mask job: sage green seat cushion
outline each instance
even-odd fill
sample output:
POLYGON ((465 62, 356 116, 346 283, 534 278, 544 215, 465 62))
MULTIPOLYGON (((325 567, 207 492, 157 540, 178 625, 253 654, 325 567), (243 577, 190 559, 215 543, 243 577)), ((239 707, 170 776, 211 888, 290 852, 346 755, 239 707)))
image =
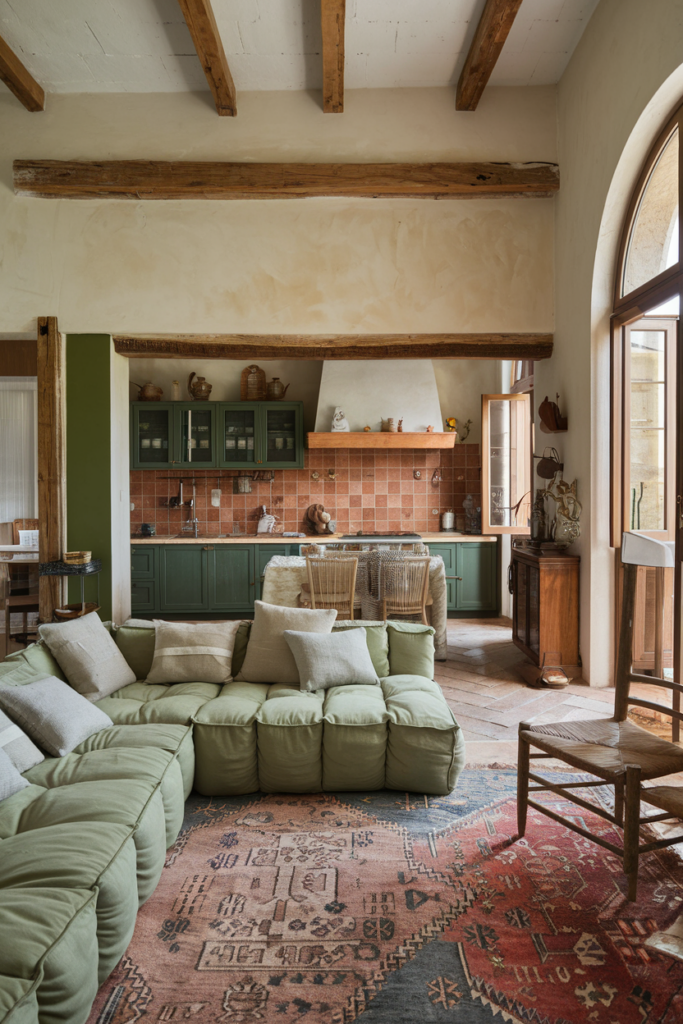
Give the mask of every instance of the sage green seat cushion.
POLYGON ((113 694, 98 701, 96 706, 109 715, 115 724, 126 725, 153 724, 189 725, 192 721, 193 717, 206 702, 218 696, 221 691, 221 685, 199 682, 172 684, 150 684, 138 681, 124 686, 113 694))
POLYGON ((324 690, 305 691, 286 683, 278 683, 269 687, 267 698, 257 713, 258 767, 260 789, 264 792, 310 793, 322 791, 322 751, 324 690))
POLYGON ((44 642, 40 641, 29 646, 23 650, 12 653, 0 664, 0 683, 7 685, 22 685, 53 675, 60 679, 65 681, 65 676, 44 642))
POLYGON ((386 678, 381 681, 389 722, 386 764, 386 788, 437 795, 447 794, 453 789, 464 764, 465 746, 461 731, 438 685, 434 682, 421 676, 401 675, 386 678))
POLYGON ((35 1024, 39 1019, 39 1013, 37 996, 38 980, 30 980, 0 975, 0 1020, 5 1024, 35 1024))
POLYGON ((328 791, 379 790, 385 786, 385 766, 388 730, 388 714, 382 690, 376 686, 350 685, 329 688, 325 693, 323 712, 322 789, 328 791))
POLYGON ((0 1020, 18 1024, 26 1022, 45 1024, 85 1024, 97 991, 98 954, 96 909, 97 892, 76 888, 19 888, 0 890, 0 935, 12 941, 0 942, 0 1020))
POLYGON ((234 681, 223 686, 220 696, 204 704, 194 718, 194 737, 196 762, 195 787, 201 795, 238 795, 259 790, 256 719, 260 708, 266 700, 269 689, 268 685, 234 681))
POLYGON ((165 843, 168 848, 174 842, 182 824, 184 805, 184 788, 179 762, 172 752, 152 747, 111 747, 111 748, 70 754, 62 758, 51 758, 25 773, 24 777, 30 782, 48 789, 54 789, 86 782, 119 781, 133 779, 158 786, 163 804, 165 827, 165 843))
POLYGON ((159 786, 149 781, 127 779, 83 782, 54 789, 48 789, 32 785, 0 803, 0 840, 19 834, 33 832, 53 825, 89 821, 111 822, 135 829, 133 837, 136 846, 138 901, 140 905, 150 896, 159 881, 165 860, 166 834, 164 808, 159 786))
POLYGON ((390 675, 407 675, 422 676, 429 680, 434 679, 434 627, 416 623, 392 620, 387 622, 389 645, 390 675))
POLYGON ((87 751, 124 747, 134 749, 144 749, 155 748, 166 751, 174 755, 180 767, 183 783, 183 795, 186 800, 192 788, 195 766, 194 744, 192 738, 192 727, 159 723, 142 727, 126 725, 115 725, 92 736, 75 748, 75 753, 83 753, 87 751))
POLYGON ((91 889, 96 891, 98 966, 97 976, 100 984, 105 980, 124 952, 132 936, 138 905, 136 877, 136 852, 131 827, 109 823, 89 821, 54 825, 32 832, 18 834, 0 842, 0 890, 29 890, 49 888, 78 890, 91 889))

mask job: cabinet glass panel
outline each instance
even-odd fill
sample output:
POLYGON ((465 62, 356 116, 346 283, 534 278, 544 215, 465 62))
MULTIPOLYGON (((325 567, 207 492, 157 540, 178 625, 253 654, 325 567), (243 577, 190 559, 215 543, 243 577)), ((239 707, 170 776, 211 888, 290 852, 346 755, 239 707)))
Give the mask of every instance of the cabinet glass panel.
POLYGON ((181 411, 181 429, 180 433, 181 449, 181 461, 185 463, 200 464, 213 464, 213 446, 212 409, 199 406, 197 408, 185 409, 181 411))
POLYGON ((150 408, 139 409, 137 423, 137 460, 140 465, 152 467, 159 464, 163 465, 169 463, 170 421, 170 411, 166 409, 156 409, 150 408))
POLYGON ((281 462, 290 463, 297 459, 296 444, 296 412, 293 408, 286 408, 266 409, 266 444, 265 461, 270 464, 281 462))
POLYGON ((254 464, 256 460, 256 413, 254 409, 224 410, 222 446, 224 451, 219 453, 219 458, 229 463, 245 463, 254 464))
POLYGON ((531 456, 529 395, 484 395, 482 399, 482 532, 486 534, 519 534, 528 532, 530 511, 530 476, 531 456))

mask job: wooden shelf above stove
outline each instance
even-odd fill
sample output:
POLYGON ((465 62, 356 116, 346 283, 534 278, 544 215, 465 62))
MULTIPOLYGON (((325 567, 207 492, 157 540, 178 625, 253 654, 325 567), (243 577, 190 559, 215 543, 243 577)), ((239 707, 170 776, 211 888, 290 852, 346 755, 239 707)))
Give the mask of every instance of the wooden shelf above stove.
POLYGON ((344 448, 431 449, 454 448, 457 434, 453 432, 397 432, 362 431, 358 432, 308 432, 307 437, 307 448, 327 448, 339 449, 344 448))

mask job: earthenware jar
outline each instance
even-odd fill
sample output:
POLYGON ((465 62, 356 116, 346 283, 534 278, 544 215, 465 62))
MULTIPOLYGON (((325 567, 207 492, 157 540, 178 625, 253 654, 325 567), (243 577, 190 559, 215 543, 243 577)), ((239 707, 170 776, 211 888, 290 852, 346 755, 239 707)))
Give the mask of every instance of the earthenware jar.
POLYGON ((138 397, 138 401, 159 401, 163 393, 163 389, 155 385, 151 382, 147 382, 143 385, 135 385, 140 389, 138 397))
POLYGON ((193 383, 193 379, 196 375, 194 371, 189 375, 188 382, 188 391, 192 399, 202 401, 208 401, 213 386, 207 382, 203 376, 197 376, 193 383))

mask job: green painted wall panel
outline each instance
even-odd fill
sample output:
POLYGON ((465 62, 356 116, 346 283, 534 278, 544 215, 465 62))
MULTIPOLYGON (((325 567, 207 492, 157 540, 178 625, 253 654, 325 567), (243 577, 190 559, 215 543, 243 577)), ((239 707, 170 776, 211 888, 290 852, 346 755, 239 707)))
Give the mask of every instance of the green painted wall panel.
MULTIPOLYGON (((98 335, 68 335, 66 341, 66 450, 67 544, 69 550, 91 550, 94 558, 101 558, 103 565, 100 581, 100 615, 104 620, 111 618, 112 573, 111 564, 111 396, 111 336, 98 335)), ((80 579, 69 580, 69 601, 80 601, 80 579)), ((86 579, 86 600, 95 600, 97 583, 94 578, 86 579)))

